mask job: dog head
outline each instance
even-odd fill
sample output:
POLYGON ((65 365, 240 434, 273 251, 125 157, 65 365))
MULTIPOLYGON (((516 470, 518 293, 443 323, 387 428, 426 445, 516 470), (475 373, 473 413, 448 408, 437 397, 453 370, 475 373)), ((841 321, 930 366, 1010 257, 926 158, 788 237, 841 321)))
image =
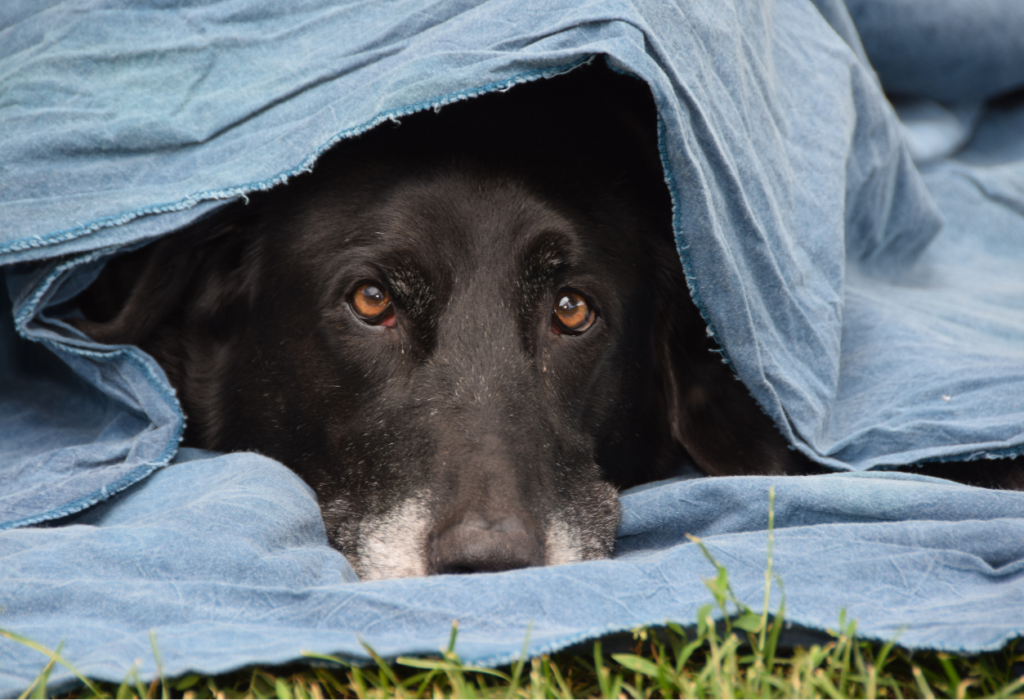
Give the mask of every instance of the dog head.
POLYGON ((317 491, 330 541, 347 555, 363 579, 496 570, 609 557, 619 518, 617 489, 668 475, 685 449, 711 473, 781 471, 790 457, 771 424, 709 348, 703 323, 688 296, 671 234, 671 205, 658 158, 655 111, 646 88, 631 78, 589 70, 408 118, 342 144, 307 176, 113 262, 82 299, 81 329, 101 342, 139 344, 163 366, 188 416, 187 442, 214 450, 256 450, 288 465, 317 491))

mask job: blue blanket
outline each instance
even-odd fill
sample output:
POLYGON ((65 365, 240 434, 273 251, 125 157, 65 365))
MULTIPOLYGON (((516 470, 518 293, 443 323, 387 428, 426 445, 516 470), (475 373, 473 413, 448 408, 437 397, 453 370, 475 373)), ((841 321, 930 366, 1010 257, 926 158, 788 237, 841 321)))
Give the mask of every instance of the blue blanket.
MULTIPOLYGON (((7 296, 0 323, 0 626, 55 648, 90 676, 119 682, 138 658, 143 676, 156 673, 149 636, 153 629, 167 674, 225 671, 245 664, 289 662, 309 650, 365 659, 361 639, 385 656, 437 652, 457 618, 460 655, 475 663, 497 664, 515 657, 531 624, 528 652, 534 655, 639 624, 690 623, 708 595, 699 579, 714 572, 684 534, 700 535, 725 565, 740 596, 758 609, 764 578, 768 489, 776 487, 776 568, 786 584, 788 618, 813 629, 833 628, 843 607, 869 638, 968 653, 995 648, 1024 632, 1024 496, 877 470, 931 460, 990 458, 1024 453, 1024 101, 986 99, 1024 84, 1024 11, 1005 4, 980 5, 965 22, 955 2, 782 1, 580 3, 552 0, 338 5, 322 0, 272 5, 242 0, 193 4, 53 0, 0 7, 0 280, 7 296), (494 574, 358 583, 344 558, 328 547, 313 495, 290 471, 264 457, 179 450, 182 413, 161 369, 134 347, 100 347, 61 321, 109 256, 178 229, 231 199, 287 182, 337 141, 403 115, 562 73, 593 59, 644 79, 655 94, 679 251, 693 293, 726 359, 794 447, 838 473, 821 477, 681 479, 628 493, 614 560, 494 574), (901 94, 898 120, 881 86, 901 94)), ((0 638, 0 696, 19 692, 46 663, 45 656, 0 638)))

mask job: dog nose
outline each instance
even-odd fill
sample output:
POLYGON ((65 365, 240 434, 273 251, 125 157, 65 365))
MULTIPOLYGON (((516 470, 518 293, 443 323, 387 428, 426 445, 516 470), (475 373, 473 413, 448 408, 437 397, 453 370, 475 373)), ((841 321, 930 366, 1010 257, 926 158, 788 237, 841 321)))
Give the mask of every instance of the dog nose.
POLYGON ((471 513, 464 516, 460 521, 441 532, 432 543, 430 557, 433 574, 492 572, 544 565, 544 547, 540 540, 521 519, 515 516, 503 516, 489 519, 477 513, 471 513))

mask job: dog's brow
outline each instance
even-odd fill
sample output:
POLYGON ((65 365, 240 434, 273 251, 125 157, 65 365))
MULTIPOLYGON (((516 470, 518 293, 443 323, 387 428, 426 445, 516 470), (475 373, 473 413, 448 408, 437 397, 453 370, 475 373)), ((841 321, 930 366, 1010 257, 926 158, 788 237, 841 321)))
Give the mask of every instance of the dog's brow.
POLYGON ((569 265, 569 257, 567 253, 567 242, 563 234, 552 231, 545 231, 533 239, 526 249, 522 257, 521 279, 524 287, 528 290, 533 288, 546 286, 563 270, 569 265))
POLYGON ((389 260, 382 265, 388 277, 388 282, 392 291, 409 313, 417 314, 424 313, 437 300, 433 281, 428 278, 420 267, 414 263, 406 256, 401 256, 396 259, 389 260))

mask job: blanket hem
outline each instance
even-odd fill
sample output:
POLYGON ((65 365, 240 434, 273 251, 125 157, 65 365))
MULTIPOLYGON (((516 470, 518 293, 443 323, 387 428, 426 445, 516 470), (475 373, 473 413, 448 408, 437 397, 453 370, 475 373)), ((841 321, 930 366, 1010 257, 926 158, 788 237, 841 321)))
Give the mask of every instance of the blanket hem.
POLYGON ((233 187, 193 193, 177 201, 154 205, 102 218, 69 229, 18 239, 0 247, 0 266, 4 255, 36 248, 43 248, 87 236, 100 230, 127 224, 140 217, 189 209, 205 201, 246 199, 248 194, 286 184, 290 178, 310 171, 317 160, 328 150, 342 141, 359 135, 383 123, 430 109, 438 110, 444 106, 489 93, 505 91, 517 85, 566 73, 593 60, 597 54, 591 54, 585 58, 551 67, 519 73, 507 79, 447 94, 432 100, 427 100, 379 113, 369 121, 341 131, 318 147, 297 166, 284 170, 271 178, 233 187))

